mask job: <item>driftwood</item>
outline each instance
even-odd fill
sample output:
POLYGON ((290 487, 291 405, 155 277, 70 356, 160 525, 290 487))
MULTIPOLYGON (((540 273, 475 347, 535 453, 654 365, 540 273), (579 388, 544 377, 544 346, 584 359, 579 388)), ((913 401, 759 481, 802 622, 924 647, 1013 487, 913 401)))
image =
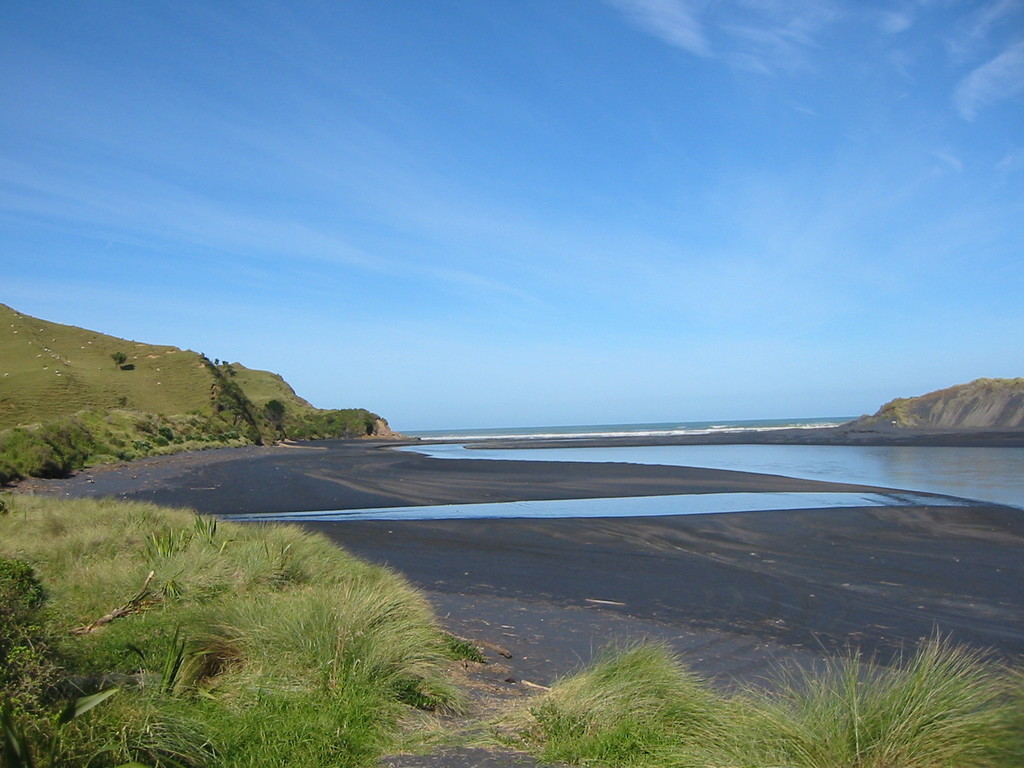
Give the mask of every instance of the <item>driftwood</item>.
POLYGON ((543 691, 549 691, 552 689, 550 687, 542 685, 523 679, 519 681, 524 686, 543 691))
POLYGON ((88 625, 72 629, 70 634, 79 635, 92 633, 115 620, 141 611, 150 603, 147 599, 150 595, 149 586, 155 575, 155 571, 150 571, 138 593, 125 604, 105 615, 88 625))
POLYGON ((482 640, 468 641, 485 649, 489 649, 497 653, 501 656, 507 659, 513 658, 513 654, 505 648, 494 643, 482 640))

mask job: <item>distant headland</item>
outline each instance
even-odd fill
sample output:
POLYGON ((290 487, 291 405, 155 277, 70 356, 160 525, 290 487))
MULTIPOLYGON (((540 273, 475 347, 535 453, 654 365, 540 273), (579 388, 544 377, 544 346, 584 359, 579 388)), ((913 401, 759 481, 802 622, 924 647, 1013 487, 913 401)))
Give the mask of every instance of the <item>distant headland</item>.
MULTIPOLYGON (((584 437, 520 440, 515 439, 486 441, 486 448, 515 448, 728 444, 831 445, 914 445, 998 447, 1024 447, 1024 378, 983 378, 915 397, 893 399, 872 415, 865 415, 837 426, 716 431, 687 434, 661 435, 629 435, 596 438, 584 437)), ((469 448, 484 446, 473 444, 469 448)))
POLYGON ((904 428, 971 430, 994 430, 1024 428, 1024 378, 1003 379, 979 378, 969 383, 950 387, 916 397, 894 399, 884 405, 873 415, 861 417, 847 426, 868 427, 887 425, 904 428))

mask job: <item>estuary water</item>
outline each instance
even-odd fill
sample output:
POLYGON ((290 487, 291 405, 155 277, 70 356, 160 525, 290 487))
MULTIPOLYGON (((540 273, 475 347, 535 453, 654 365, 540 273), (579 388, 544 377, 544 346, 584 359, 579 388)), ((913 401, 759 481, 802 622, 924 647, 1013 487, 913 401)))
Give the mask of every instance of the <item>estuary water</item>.
POLYGON ((769 492, 765 493, 719 493, 583 499, 519 501, 509 502, 392 507, 349 510, 328 510, 228 515, 231 520, 246 522, 270 521, 315 522, 365 521, 370 520, 405 521, 468 519, 521 519, 645 517, 848 507, 885 507, 915 505, 959 506, 968 502, 938 497, 922 497, 912 493, 890 493, 769 492))
POLYGON ((698 467, 754 472, 817 480, 871 485, 882 488, 943 494, 979 501, 1013 506, 1024 509, 1024 448, 905 446, 715 445, 623 447, 494 449, 483 443, 425 444, 403 448, 439 458, 453 458, 548 461, 616 462, 698 467))
POLYGON ((350 510, 331 510, 239 516, 243 520, 286 519, 297 521, 488 519, 503 518, 568 518, 691 515, 775 510, 935 504, 956 505, 963 499, 1014 506, 1024 510, 1024 448, 979 448, 765 445, 737 445, 500 449, 487 446, 487 438, 549 438, 674 434, 744 429, 770 429, 821 426, 844 422, 844 418, 761 422, 693 422, 681 424, 609 425, 504 429, 414 433, 425 442, 399 448, 438 458, 546 461, 617 462, 685 466, 746 471, 808 479, 869 485, 890 491, 873 493, 733 493, 441 505, 350 510), (958 498, 946 500, 919 496, 918 492, 942 494, 958 498), (436 440, 461 440, 452 444, 436 440))

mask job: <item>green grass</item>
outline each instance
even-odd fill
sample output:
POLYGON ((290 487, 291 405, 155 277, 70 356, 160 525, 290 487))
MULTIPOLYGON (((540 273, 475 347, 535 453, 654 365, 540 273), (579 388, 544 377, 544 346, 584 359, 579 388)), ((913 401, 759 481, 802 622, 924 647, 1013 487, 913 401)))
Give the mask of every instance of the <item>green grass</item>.
MULTIPOLYGON (((437 627, 428 604, 397 573, 357 560, 323 538, 290 526, 242 526, 200 518, 189 512, 113 501, 58 501, 15 496, 0 521, 0 556, 30 563, 46 592, 45 633, 52 645, 50 662, 65 680, 74 678, 86 693, 103 686, 104 675, 122 674, 123 691, 60 731, 61 749, 66 765, 118 765, 135 759, 149 765, 283 766, 366 765, 401 736, 401 723, 416 713, 457 711, 462 697, 448 681, 448 639, 437 627), (89 632, 74 633, 122 606, 132 606, 126 615, 89 632)), ((52 718, 23 716, 37 745, 53 735, 52 718)), ((38 707, 59 707, 52 690, 37 690, 38 707)))
POLYGON ((677 660, 661 646, 639 646, 600 660, 594 667, 560 682, 548 693, 511 717, 505 724, 542 759, 587 765, 764 768, 997 768, 1023 765, 1024 689, 1020 672, 988 660, 984 655, 937 638, 923 643, 905 663, 887 666, 860 662, 853 656, 834 660, 817 670, 784 676, 768 689, 752 689, 731 697, 721 696, 691 676, 677 660))
POLYGON ((82 410, 125 408, 152 413, 181 414, 209 407, 210 378, 197 353, 172 347, 139 343, 80 328, 53 323, 26 315, 0 304, 0 429, 49 421, 56 415, 69 415, 82 410), (121 370, 111 359, 110 354, 123 350, 133 370, 121 370))
MULTIPOLYGON (((211 387, 216 383, 201 354, 171 346, 147 344, 30 317, 0 303, 0 429, 44 423, 60 415, 69 416, 85 410, 124 410, 153 414, 174 415, 196 413, 211 416, 211 387), (110 355, 121 351, 127 356, 126 371, 114 363, 110 355)), ((290 414, 318 411, 300 397, 279 374, 247 368, 239 363, 217 365, 239 386, 258 411, 270 399, 280 400, 290 414)))
POLYGON ((279 401, 290 411, 297 411, 312 408, 309 403, 297 395, 289 384, 279 374, 258 370, 250 369, 238 363, 232 363, 231 367, 235 372, 235 378, 250 399, 258 408, 262 408, 268 401, 275 399, 279 401))

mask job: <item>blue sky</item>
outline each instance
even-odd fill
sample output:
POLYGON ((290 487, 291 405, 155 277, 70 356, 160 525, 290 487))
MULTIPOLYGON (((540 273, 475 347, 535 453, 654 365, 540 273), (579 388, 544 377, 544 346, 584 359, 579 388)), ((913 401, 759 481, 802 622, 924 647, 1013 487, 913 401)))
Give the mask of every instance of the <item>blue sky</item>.
POLYGON ((756 0, 435 0, 267 3, 133 2, 50 3, 9 0, 0 7, 0 301, 30 314, 134 339, 188 348, 282 373, 303 396, 322 407, 367 406, 401 429, 840 415, 873 411, 884 401, 986 376, 1024 376, 1024 2, 756 0))

